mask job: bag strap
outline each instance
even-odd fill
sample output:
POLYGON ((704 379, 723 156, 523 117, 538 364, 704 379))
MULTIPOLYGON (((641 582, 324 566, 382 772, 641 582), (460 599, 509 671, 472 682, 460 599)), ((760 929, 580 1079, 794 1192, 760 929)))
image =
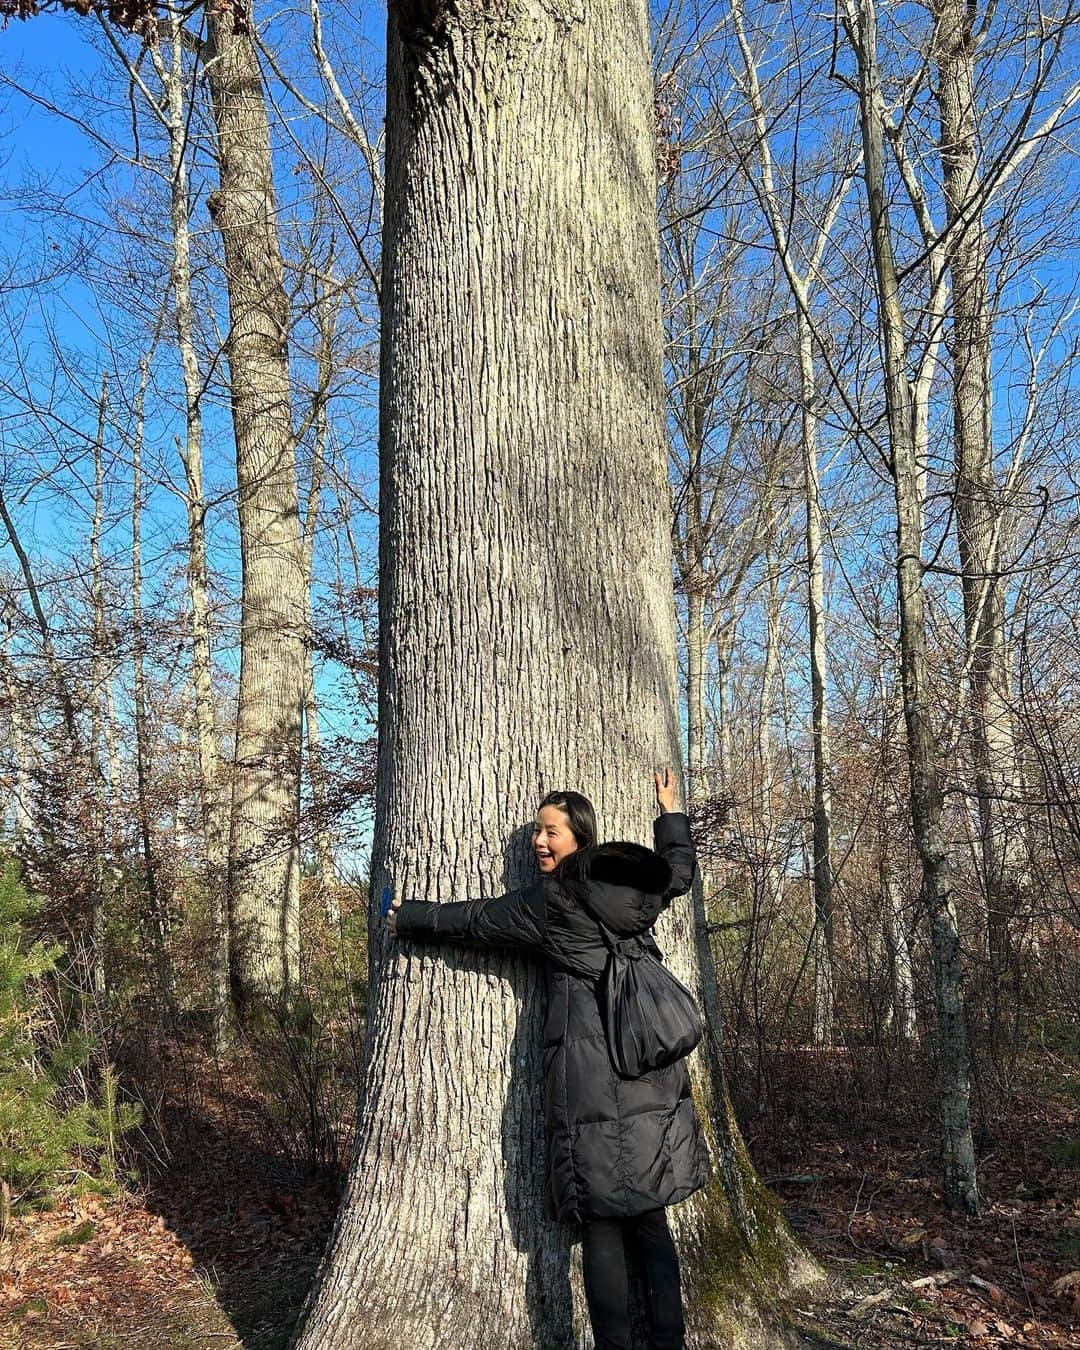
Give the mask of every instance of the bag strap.
MULTIPOLYGON (((620 948, 620 942, 628 940, 617 938, 599 917, 589 903, 584 893, 587 886, 587 881, 580 891, 575 887, 575 893, 584 911, 596 924, 600 931, 604 943, 611 955, 627 955, 620 948)), ((634 935, 634 940, 647 951, 647 946, 642 941, 640 935, 634 935)))

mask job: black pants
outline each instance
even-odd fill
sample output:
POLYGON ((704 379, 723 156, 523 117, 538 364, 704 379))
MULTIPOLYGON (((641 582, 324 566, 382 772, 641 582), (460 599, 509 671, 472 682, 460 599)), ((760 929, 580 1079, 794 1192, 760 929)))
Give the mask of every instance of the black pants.
POLYGON ((626 1242, 636 1242, 643 1261, 647 1287, 647 1306, 653 1350, 681 1350, 684 1345, 684 1324, 680 1290, 678 1255, 667 1224, 666 1212, 661 1207, 629 1218, 586 1220, 583 1224, 583 1274, 596 1350, 631 1350, 626 1242))

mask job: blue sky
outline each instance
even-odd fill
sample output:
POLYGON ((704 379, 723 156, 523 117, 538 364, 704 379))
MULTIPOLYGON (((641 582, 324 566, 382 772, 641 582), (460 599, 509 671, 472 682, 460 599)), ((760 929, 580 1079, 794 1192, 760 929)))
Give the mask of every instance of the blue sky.
MULTIPOLYGON (((74 123, 0 85, 0 302, 8 347, 14 324, 19 356, 31 393, 52 412, 36 419, 0 389, 0 468, 5 474, 5 492, 46 594, 61 608, 83 584, 89 528, 88 468, 100 371, 109 368, 117 444, 130 432, 133 376, 147 336, 128 314, 112 309, 108 275, 33 287, 3 293, 6 273, 28 277, 64 256, 79 232, 116 267, 100 207, 115 183, 138 192, 136 176, 120 165, 106 192, 94 195, 104 151, 74 123), (41 204, 42 195, 60 200, 80 221, 53 217, 41 204), (26 210, 26 192, 39 196, 37 209, 26 210)), ((166 616, 182 602, 185 520, 182 502, 172 489, 183 481, 173 442, 182 425, 174 397, 158 399, 152 386, 147 402, 145 461, 149 492, 143 517, 145 594, 150 616, 166 616)), ((64 91, 71 86, 105 88, 109 74, 93 42, 97 25, 69 14, 44 14, 0 31, 0 68, 11 82, 73 111, 64 91)), ((208 495, 222 498, 210 517, 211 564, 235 601, 238 567, 230 422, 223 398, 207 401, 204 449, 208 495)), ((351 478, 371 501, 375 495, 375 424, 370 383, 357 377, 356 387, 343 389, 343 435, 354 440, 340 449, 351 478)), ((125 453, 120 449, 109 488, 103 549, 122 606, 129 575, 130 485, 125 453)), ((337 35, 326 19, 328 47, 338 40, 375 74, 381 62, 386 11, 372 5, 346 15, 347 28, 337 35)), ((353 692, 335 667, 324 663, 318 673, 324 737, 365 730, 353 692)), ((227 605, 218 630, 216 657, 222 670, 235 676, 237 662, 232 613, 227 605)), ((359 516, 353 523, 366 567, 374 568, 374 520, 359 516)), ((131 142, 130 121, 123 106, 105 130, 123 152, 131 142)), ((167 332, 160 345, 163 390, 179 388, 167 332)), ((283 199, 295 181, 288 155, 278 162, 283 199)), ((5 537, 0 543, 0 568, 9 573, 16 562, 5 537)), ((213 234, 204 206, 198 206, 192 228, 213 234)), ((324 561, 329 565, 332 531, 326 531, 324 561)))

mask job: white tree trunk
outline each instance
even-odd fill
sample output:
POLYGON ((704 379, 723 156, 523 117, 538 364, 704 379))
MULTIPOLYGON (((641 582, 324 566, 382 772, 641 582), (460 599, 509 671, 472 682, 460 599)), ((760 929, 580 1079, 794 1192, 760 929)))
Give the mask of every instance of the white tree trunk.
POLYGON ((213 669, 206 531, 207 505, 203 489, 202 438, 202 396, 204 383, 195 340, 190 231, 190 205, 187 164, 188 118, 181 23, 175 22, 167 48, 148 48, 164 92, 163 112, 169 148, 172 275, 175 333, 184 386, 185 434, 179 449, 184 472, 188 546, 187 584, 191 618, 191 677, 205 861, 205 879, 211 919, 211 949, 209 983, 212 1043, 220 1050, 228 1039, 229 1005, 228 906, 227 902, 228 814, 219 751, 213 685, 213 669))
MULTIPOLYGON (((527 842, 537 799, 548 788, 575 787, 594 799, 604 836, 650 839, 652 766, 681 758, 666 464, 648 13, 644 3, 602 0, 588 7, 528 0, 517 9, 392 7, 388 39, 388 98, 381 397, 379 768, 372 893, 391 880, 402 895, 441 901, 500 892, 534 876, 527 842)), ((373 904, 367 1069, 353 1169, 315 1302, 298 1343, 303 1350, 586 1346, 572 1230, 544 1213, 541 1096, 542 973, 510 955, 387 946, 373 904)), ((718 1175, 709 1190, 676 1210, 693 1346, 764 1344, 743 1247, 718 1175)), ((658 937, 676 972, 699 985, 694 907, 683 899, 660 924, 658 937)), ((752 1207, 779 1277, 791 1252, 757 1184, 746 1185, 752 1207)), ((691 1067, 700 1101, 712 1092, 700 1054, 691 1067)))
POLYGON ((3 673, 3 684, 12 766, 12 826, 14 841, 19 842, 29 838, 33 828, 33 817, 30 807, 31 763, 28 754, 23 705, 24 693, 20 686, 10 651, 14 614, 13 606, 9 600, 3 604, 3 642, 0 651, 0 669, 3 673))
POLYGON ((912 1043, 917 1037, 917 1030, 912 959, 903 912, 903 893, 898 876, 890 858, 886 841, 883 846, 879 866, 880 892, 882 912, 882 928, 889 967, 890 997, 890 1022, 896 1037, 902 1043, 912 1043))

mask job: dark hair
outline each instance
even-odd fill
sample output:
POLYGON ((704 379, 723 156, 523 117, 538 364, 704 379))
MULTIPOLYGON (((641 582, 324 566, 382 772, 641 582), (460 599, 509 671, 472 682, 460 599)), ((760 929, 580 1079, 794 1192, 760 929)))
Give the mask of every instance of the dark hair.
POLYGON ((571 830, 578 845, 577 851, 566 856, 557 865, 552 874, 556 877, 562 890, 566 894, 569 882, 586 878, 592 854, 598 842, 597 824, 595 811, 590 800, 578 792, 554 790, 546 794, 537 807, 538 811, 546 806, 555 806, 567 815, 571 830))
POLYGON ((590 801, 582 794, 572 791, 555 791, 548 792, 539 803, 537 811, 547 806, 555 806, 567 815, 571 830, 580 848, 591 847, 597 843, 597 825, 595 811, 590 801))

